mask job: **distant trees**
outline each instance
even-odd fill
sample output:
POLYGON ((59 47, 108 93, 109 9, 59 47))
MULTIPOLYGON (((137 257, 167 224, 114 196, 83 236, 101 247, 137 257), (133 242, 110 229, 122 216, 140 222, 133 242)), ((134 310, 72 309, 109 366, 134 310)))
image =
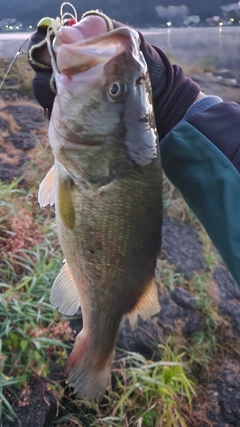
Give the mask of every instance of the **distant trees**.
POLYGON ((192 14, 196 14, 201 16, 201 18, 205 20, 207 17, 211 17, 215 15, 220 15, 221 13, 221 9, 220 7, 221 5, 229 3, 228 1, 210 0, 212 1, 206 0, 200 0, 198 1, 194 1, 190 2, 192 3, 190 8, 192 14))
MULTIPOLYGON (((90 9, 101 9, 111 17, 122 22, 142 27, 152 25, 156 25, 160 22, 159 17, 156 11, 156 6, 163 6, 167 7, 171 5, 176 6, 184 5, 188 7, 189 13, 199 15, 205 20, 206 17, 210 17, 214 15, 219 15, 221 12, 220 6, 232 3, 234 0, 156 0, 71 0, 78 11, 80 17, 83 12, 90 9)), ((1 12, 0 19, 7 18, 15 18, 23 23, 35 25, 44 16, 50 16, 55 17, 59 15, 60 6, 64 0, 39 0, 35 1, 29 0, 13 0, 5 2, 1 12)))

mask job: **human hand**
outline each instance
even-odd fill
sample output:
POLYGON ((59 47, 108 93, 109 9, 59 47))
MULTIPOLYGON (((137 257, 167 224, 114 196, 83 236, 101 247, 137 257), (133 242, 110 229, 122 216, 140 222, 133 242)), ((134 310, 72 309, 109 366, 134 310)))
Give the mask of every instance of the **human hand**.
POLYGON ((47 45, 46 37, 48 28, 51 24, 51 18, 45 18, 39 22, 36 30, 31 37, 28 52, 28 57, 29 63, 34 70, 35 74, 32 80, 32 84, 33 90, 34 95, 39 104, 46 110, 48 110, 48 115, 50 119, 50 117, 55 96, 53 89, 51 86, 52 72, 51 60, 47 45))
MULTIPOLYGON (((48 116, 50 118, 55 96, 55 90, 52 78, 53 74, 50 54, 48 50, 47 39, 47 33, 48 29, 52 24, 52 18, 43 18, 38 24, 36 30, 31 37, 28 52, 28 60, 35 73, 32 82, 34 96, 38 102, 44 109, 48 110, 48 116)), ((106 32, 113 28, 109 18, 104 19, 100 16, 91 14, 91 16, 87 16, 77 23, 71 19, 60 30, 63 34, 67 27, 68 35, 70 29, 70 37, 74 40, 78 41, 82 33, 82 39, 95 36, 99 34, 106 32)))

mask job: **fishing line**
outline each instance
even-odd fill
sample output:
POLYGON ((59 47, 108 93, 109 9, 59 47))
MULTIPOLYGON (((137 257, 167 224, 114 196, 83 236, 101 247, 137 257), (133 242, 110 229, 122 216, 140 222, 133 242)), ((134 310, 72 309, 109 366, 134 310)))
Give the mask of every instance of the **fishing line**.
POLYGON ((58 16, 57 18, 52 20, 52 26, 48 28, 46 36, 46 39, 49 53, 51 57, 52 67, 55 72, 59 73, 59 71, 57 67, 55 55, 52 44, 53 38, 54 36, 57 37, 57 33, 60 27, 65 25, 64 24, 70 19, 68 18, 72 18, 77 21, 77 12, 75 8, 72 4, 68 2, 63 2, 60 8, 60 19, 58 16), (72 7, 73 13, 69 12, 64 12, 63 10, 65 6, 70 6, 71 9, 72 7))
POLYGON ((63 2, 60 8, 60 14, 61 24, 64 25, 65 23, 65 22, 70 18, 66 19, 67 16, 72 18, 76 20, 76 22, 78 21, 77 12, 75 8, 72 4, 68 2, 63 2), (73 10, 73 14, 69 12, 67 12, 63 13, 63 8, 66 6, 71 6, 69 7, 73 10))
POLYGON ((53 38, 56 37, 57 32, 61 26, 60 20, 58 17, 57 19, 52 21, 52 27, 49 27, 47 31, 46 38, 48 50, 49 54, 50 54, 52 67, 53 71, 54 72, 59 74, 59 72, 56 61, 55 54, 53 48, 53 38))
POLYGON ((23 42, 23 43, 18 50, 12 60, 6 72, 0 85, 0 90, 1 90, 9 73, 10 72, 13 65, 18 55, 27 55, 27 51, 23 50, 22 49, 26 42, 31 38, 32 34, 23 42))
MULTIPOLYGON (((64 25, 69 19, 70 18, 76 19, 76 23, 78 21, 77 12, 74 6, 69 2, 63 2, 60 8, 60 18, 56 18, 52 23, 52 27, 48 28, 46 39, 47 39, 47 43, 49 52, 52 60, 52 64, 53 68, 55 67, 55 71, 59 70, 56 70, 57 66, 56 65, 55 56, 52 47, 52 36, 56 36, 56 34, 60 27, 64 25), (70 7, 73 11, 73 13, 69 12, 64 12, 63 10, 65 6, 70 6, 70 7)), ((16 58, 20 55, 28 55, 27 51, 23 50, 22 49, 27 41, 31 38, 32 34, 23 42, 23 43, 18 50, 12 60, 6 72, 0 85, 0 90, 1 90, 12 67, 15 62, 16 58)))

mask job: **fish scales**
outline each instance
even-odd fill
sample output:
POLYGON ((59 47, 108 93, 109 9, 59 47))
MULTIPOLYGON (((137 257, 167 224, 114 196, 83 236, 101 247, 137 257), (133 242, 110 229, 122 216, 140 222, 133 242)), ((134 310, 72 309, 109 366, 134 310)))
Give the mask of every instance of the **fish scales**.
MULTIPOLYGON (((161 182, 156 180, 155 175, 153 182, 149 181, 149 175, 142 174, 142 186, 139 179, 127 179, 111 184, 105 189, 96 189, 96 193, 88 195, 77 192, 72 194, 72 200, 75 211, 80 210, 80 214, 76 216, 75 226, 72 230, 66 227, 61 219, 58 204, 56 204, 56 212, 60 241, 66 259, 73 259, 73 263, 78 264, 82 262, 85 274, 99 285, 94 289, 91 305, 101 310, 107 304, 106 295, 113 304, 115 299, 119 306, 121 296, 131 291, 127 281, 134 281, 131 286, 135 301, 139 300, 136 291, 143 292, 141 283, 146 281, 145 264, 141 265, 142 258, 147 256, 151 262, 152 256, 159 247, 160 242, 156 240, 156 231, 161 219, 159 213, 155 213, 153 209, 161 203, 161 196, 156 197, 153 191, 155 185, 157 191, 161 182), (146 199, 146 191, 150 191, 153 196, 146 199), (101 291, 107 290, 107 295, 101 291), (122 283, 126 283, 123 289, 122 283)), ((123 296, 124 309, 126 313, 131 310, 131 299, 127 302, 123 296)), ((151 273, 154 277, 155 266, 153 262, 151 273)), ((118 308, 116 304, 114 311, 118 308)))

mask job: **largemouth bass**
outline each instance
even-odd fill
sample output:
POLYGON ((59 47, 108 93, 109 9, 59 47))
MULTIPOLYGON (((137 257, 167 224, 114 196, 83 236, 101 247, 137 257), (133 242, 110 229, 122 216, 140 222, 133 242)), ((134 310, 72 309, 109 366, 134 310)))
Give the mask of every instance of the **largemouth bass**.
POLYGON ((57 90, 49 128, 49 139, 56 162, 40 186, 39 201, 42 206, 55 203, 57 229, 60 243, 66 261, 51 290, 51 304, 65 315, 73 315, 81 305, 83 328, 77 338, 72 352, 67 361, 68 384, 74 388, 78 397, 95 398, 105 390, 108 384, 111 364, 113 358, 117 333, 122 320, 127 316, 132 327, 136 326, 138 314, 145 320, 159 311, 158 291, 154 280, 156 263, 161 244, 162 206, 162 175, 157 133, 155 125, 150 82, 144 57, 139 48, 139 36, 136 31, 125 27, 85 39, 76 40, 77 25, 73 40, 65 28, 56 33, 53 45, 54 54, 53 63, 54 74, 57 90))

